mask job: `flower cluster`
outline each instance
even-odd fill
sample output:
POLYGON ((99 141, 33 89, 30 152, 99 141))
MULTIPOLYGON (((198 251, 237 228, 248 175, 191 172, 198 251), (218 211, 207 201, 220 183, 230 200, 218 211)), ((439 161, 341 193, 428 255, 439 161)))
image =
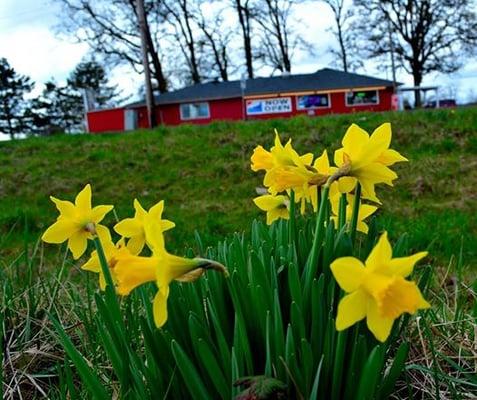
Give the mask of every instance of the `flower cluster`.
POLYGON ((199 258, 189 259, 169 254, 165 248, 164 232, 174 227, 175 223, 162 218, 165 203, 161 201, 146 211, 136 198, 134 202, 135 214, 133 218, 127 218, 114 225, 114 231, 122 237, 114 244, 109 229, 100 223, 113 206, 102 205, 91 208, 91 187, 89 183, 76 197, 74 204, 70 202, 51 197, 60 214, 55 223, 48 228, 42 236, 42 240, 48 243, 59 243, 68 242, 68 247, 76 260, 87 250, 87 240, 95 240, 96 250, 91 253, 89 260, 83 265, 82 269, 98 273, 100 289, 104 290, 108 282, 104 273, 109 273, 117 293, 124 296, 141 285, 150 282, 155 282, 158 290, 153 301, 153 315, 157 327, 162 327, 167 320, 167 300, 169 293, 169 286, 173 280, 184 282, 196 281, 207 269, 213 269, 227 274, 225 267, 215 261, 199 258), (140 256, 146 245, 152 255, 140 256), (103 253, 108 266, 101 266, 101 253, 103 253))
MULTIPOLYGON (((254 201, 257 206, 267 212, 267 224, 279 218, 287 218, 285 210, 290 208, 290 195, 293 190, 295 202, 300 203, 300 209, 303 215, 308 203, 317 212, 319 188, 328 184, 333 215, 337 219, 340 194, 346 194, 347 204, 350 205, 353 199, 352 193, 356 190, 358 182, 362 191, 360 198, 381 204, 375 193, 375 186, 382 183, 392 186, 397 174, 389 168, 397 162, 408 161, 395 150, 389 148, 392 135, 390 123, 385 123, 380 126, 370 135, 354 123, 349 127, 342 141, 342 147, 334 152, 334 166, 330 165, 327 150, 314 160, 313 154, 299 155, 292 145, 290 140, 283 146, 277 132, 274 145, 269 152, 261 146, 256 147, 251 158, 251 170, 256 171, 265 170, 263 183, 269 194, 257 197, 254 201)), ((367 227, 363 220, 376 211, 377 206, 362 204, 359 214, 358 230, 367 233, 367 227)), ((350 220, 352 207, 347 207, 345 219, 350 220)))
MULTIPOLYGON (((268 193, 254 199, 255 204, 267 213, 267 225, 280 218, 289 219, 293 214, 291 202, 300 203, 301 214, 305 212, 306 204, 311 204, 313 211, 318 212, 318 198, 322 196, 321 208, 331 203, 330 221, 337 227, 347 225, 349 229, 368 233, 368 227, 364 220, 375 212, 380 201, 375 192, 375 186, 382 183, 391 186, 398 175, 389 167, 398 162, 408 160, 390 147, 392 134, 390 123, 380 125, 371 135, 355 124, 351 124, 342 140, 342 147, 334 152, 334 166, 330 165, 326 149, 314 160, 312 154, 299 155, 289 140, 284 146, 276 132, 274 146, 268 151, 261 146, 256 147, 251 158, 251 170, 256 171, 265 170, 263 183, 268 193), (363 199, 375 204, 364 204, 363 199)), ((338 258, 331 265, 331 271, 336 281, 346 294, 339 303, 336 324, 337 330, 343 330, 366 318, 368 328, 379 341, 385 341, 389 336, 394 321, 404 313, 414 314, 417 310, 429 307, 415 283, 406 279, 411 273, 415 264, 428 253, 422 252, 409 257, 392 258, 392 249, 385 231, 364 263, 353 257, 338 258)), ((325 221, 319 217, 325 213, 319 212, 317 222, 318 229, 325 221)), ((315 243, 320 230, 316 230, 314 239, 315 243)), ((317 259, 312 257, 310 262, 315 264, 317 259)))

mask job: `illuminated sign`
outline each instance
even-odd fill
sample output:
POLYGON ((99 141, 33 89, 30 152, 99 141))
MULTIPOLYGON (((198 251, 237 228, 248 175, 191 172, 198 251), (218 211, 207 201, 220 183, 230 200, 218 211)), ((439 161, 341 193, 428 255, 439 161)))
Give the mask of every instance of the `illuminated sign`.
POLYGON ((259 99, 249 100, 246 101, 246 107, 247 115, 273 114, 274 113, 288 113, 292 111, 292 103, 290 97, 283 97, 278 98, 259 99))

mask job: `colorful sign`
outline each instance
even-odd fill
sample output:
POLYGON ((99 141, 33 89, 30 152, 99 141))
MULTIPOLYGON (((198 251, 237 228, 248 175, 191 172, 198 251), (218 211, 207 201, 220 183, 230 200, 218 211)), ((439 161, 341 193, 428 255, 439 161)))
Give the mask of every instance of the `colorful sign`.
POLYGON ((278 98, 259 99, 249 100, 246 101, 246 107, 247 115, 273 114, 274 113, 288 113, 292 111, 292 103, 290 97, 282 97, 278 98))

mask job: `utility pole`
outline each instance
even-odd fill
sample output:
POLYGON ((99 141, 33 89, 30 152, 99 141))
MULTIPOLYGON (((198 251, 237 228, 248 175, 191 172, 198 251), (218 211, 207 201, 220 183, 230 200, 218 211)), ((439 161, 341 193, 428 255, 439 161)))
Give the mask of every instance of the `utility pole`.
POLYGON ((148 51, 146 37, 146 17, 144 7, 144 0, 136 0, 136 10, 141 36, 141 43, 142 61, 144 70, 145 80, 146 104, 147 108, 148 120, 149 127, 152 128, 156 126, 155 107, 151 81, 151 75, 148 57, 148 51))

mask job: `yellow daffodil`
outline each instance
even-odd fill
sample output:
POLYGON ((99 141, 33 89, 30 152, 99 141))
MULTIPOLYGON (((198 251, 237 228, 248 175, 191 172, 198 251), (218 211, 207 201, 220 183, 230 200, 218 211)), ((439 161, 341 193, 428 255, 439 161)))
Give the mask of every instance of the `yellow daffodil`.
MULTIPOLYGON (((114 269, 116 262, 116 256, 124 252, 129 253, 129 252, 126 248, 124 238, 121 238, 115 245, 111 240, 107 240, 102 243, 103 250, 105 254, 106 259, 111 272, 111 276, 114 282, 116 281, 115 278, 114 269)), ((105 290, 106 285, 106 281, 103 273, 98 255, 95 249, 91 254, 90 259, 83 265, 80 267, 84 270, 93 272, 99 274, 99 285, 101 290, 105 290)))
POLYGON ((109 230, 104 226, 99 224, 108 212, 112 210, 113 206, 109 205, 100 205, 92 208, 91 203, 91 187, 88 183, 83 190, 76 196, 75 203, 68 201, 60 200, 52 196, 50 198, 55 204, 60 214, 56 222, 45 231, 42 237, 43 242, 59 244, 68 240, 68 247, 72 252, 74 259, 78 259, 85 251, 87 247, 87 240, 93 238, 94 234, 98 235, 102 241, 110 240, 110 235, 109 230))
POLYGON ((353 257, 345 257, 335 260, 331 265, 332 272, 340 287, 347 293, 340 301, 336 321, 336 327, 338 331, 346 329, 361 320, 366 318, 368 328, 379 341, 384 342, 388 337, 395 319, 405 313, 414 314, 417 310, 429 308, 429 304, 423 297, 416 283, 405 279, 412 273, 415 264, 427 255, 427 252, 420 252, 408 257, 392 258, 392 250, 385 231, 363 265, 361 261, 353 257))
POLYGON ((354 123, 348 129, 342 141, 343 147, 335 151, 334 159, 335 163, 342 171, 346 171, 346 175, 338 179, 340 192, 345 193, 351 192, 359 181, 363 190, 363 197, 379 203, 375 193, 375 185, 381 183, 392 186, 397 174, 388 167, 397 162, 408 161, 405 157, 401 156, 398 152, 389 148, 392 135, 390 123, 385 123, 380 126, 370 135, 354 123))
POLYGON ((256 197, 253 201, 261 210, 266 211, 266 221, 268 225, 272 224, 276 220, 280 218, 289 219, 289 206, 290 202, 288 197, 283 195, 261 195, 263 196, 256 197))
POLYGON ((273 146, 270 151, 265 150, 262 146, 257 146, 254 150, 251 160, 251 170, 256 171, 263 170, 268 171, 275 167, 281 166, 285 166, 308 165, 312 163, 313 155, 310 153, 300 156, 293 148, 291 142, 291 138, 284 147, 282 144, 278 132, 275 131, 275 141, 273 146))
POLYGON ((130 239, 127 244, 128 249, 134 254, 139 254, 142 250, 146 242, 145 229, 146 224, 151 222, 158 221, 163 232, 173 228, 176 225, 171 221, 162 218, 162 214, 164 209, 164 201, 161 201, 156 204, 147 211, 143 208, 138 200, 134 198, 135 218, 127 218, 121 221, 114 226, 114 230, 120 235, 130 239))
MULTIPOLYGON (((376 211, 378 207, 367 204, 360 203, 359 207, 357 225, 356 230, 366 234, 369 230, 368 225, 363 221, 370 216, 376 211)), ((332 208, 332 214, 331 218, 334 222, 336 228, 338 225, 338 220, 340 196, 341 195, 337 194, 332 197, 330 195, 330 200, 332 208)), ((355 196, 349 194, 345 197, 347 198, 346 215, 346 223, 350 223, 352 218, 354 202, 355 196)))
POLYGON ((136 256, 123 252, 116 254, 116 263, 114 267, 114 273, 117 284, 117 292, 122 295, 127 295, 135 288, 147 282, 155 282, 158 288, 157 293, 153 301, 153 313, 156 326, 161 328, 167 320, 167 301, 169 293, 169 286, 172 281, 190 282, 196 280, 208 269, 213 269, 227 274, 225 267, 217 262, 200 258, 188 259, 169 254, 164 247, 163 231, 161 225, 157 222, 146 224, 145 229, 146 239, 153 251, 152 257, 144 257, 136 256))

